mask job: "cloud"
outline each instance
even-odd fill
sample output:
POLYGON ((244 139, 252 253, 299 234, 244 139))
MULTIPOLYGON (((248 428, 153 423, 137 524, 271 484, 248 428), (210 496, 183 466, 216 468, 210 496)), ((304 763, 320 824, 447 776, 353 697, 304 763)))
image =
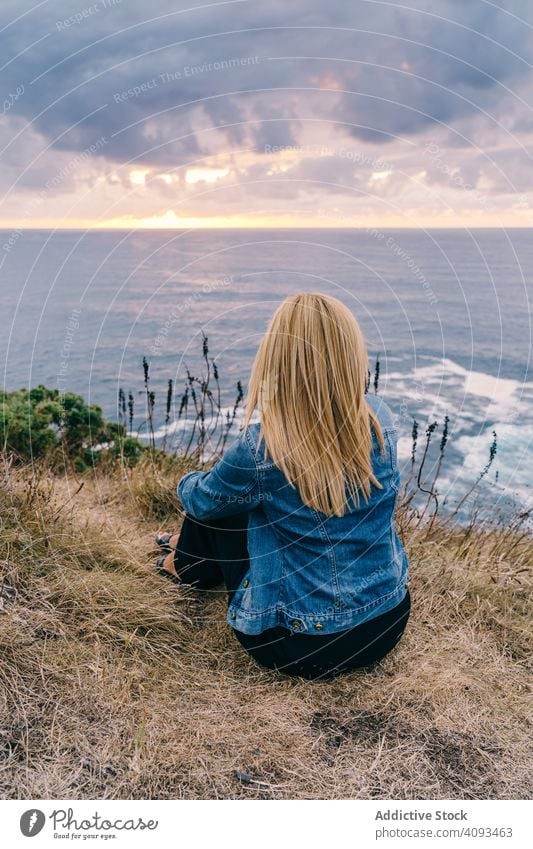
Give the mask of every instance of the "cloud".
MULTIPOLYGON (((432 137, 454 153, 453 161, 467 163, 478 183, 490 168, 480 155, 474 167, 471 152, 489 142, 509 152, 497 159, 516 176, 511 160, 513 146, 529 138, 533 128, 530 107, 533 8, 527 0, 509 0, 504 9, 483 0, 411 0, 411 4, 389 2, 298 0, 265 4, 256 0, 214 3, 126 0, 52 0, 37 6, 24 0, 3 0, 0 16, 4 92, 22 91, 1 117, 4 135, 20 136, 7 144, 4 180, 32 190, 44 178, 52 151, 71 156, 92 146, 99 137, 107 141, 93 154, 103 173, 129 162, 162 171, 186 168, 188 163, 247 150, 259 157, 273 147, 309 146, 311 140, 329 136, 337 146, 355 144, 384 156, 401 148, 407 178, 416 165, 416 144, 432 137), (414 142, 411 161, 403 147, 414 142)), ((378 194, 402 190, 399 176, 370 185, 372 166, 316 156, 308 151, 291 169, 292 178, 315 182, 316 191, 343 192, 339 186, 371 188, 378 194)), ((440 183, 443 175, 428 167, 428 183, 440 183)), ((504 180, 493 178, 493 191, 505 191, 504 180)), ((249 179, 251 165, 230 180, 249 179)), ((64 183, 63 191, 75 184, 75 176, 64 183)), ((156 190, 169 193, 162 182, 156 190)))

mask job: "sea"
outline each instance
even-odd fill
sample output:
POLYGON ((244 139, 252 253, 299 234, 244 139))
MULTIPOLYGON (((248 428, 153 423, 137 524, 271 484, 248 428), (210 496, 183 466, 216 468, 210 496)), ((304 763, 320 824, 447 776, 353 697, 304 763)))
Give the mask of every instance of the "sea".
POLYGON ((430 230, 361 229, 56 231, 8 230, 0 231, 0 357, 3 386, 9 390, 41 384, 81 394, 90 402, 101 406, 108 417, 116 418, 119 389, 134 396, 135 428, 145 419, 143 357, 149 364, 150 390, 155 392, 154 419, 158 441, 167 433, 167 449, 185 426, 177 414, 187 372, 202 378, 204 337, 218 368, 223 413, 232 410, 238 380, 244 389, 258 343, 276 306, 289 294, 304 290, 330 293, 345 302, 356 315, 366 337, 371 366, 370 392, 378 391, 394 411, 399 429, 399 459, 404 480, 411 473, 413 421, 418 422, 418 460, 424 445, 426 427, 437 421, 432 446, 439 446, 445 416, 449 417, 449 435, 438 483, 440 500, 453 507, 481 476, 476 493, 504 516, 531 509, 533 396, 533 378, 530 372, 533 235, 528 229, 430 230), (176 390, 167 424, 165 404, 168 379, 176 390), (495 434, 497 443, 496 457, 484 473, 495 434), (375 388, 376 360, 380 371, 375 388))

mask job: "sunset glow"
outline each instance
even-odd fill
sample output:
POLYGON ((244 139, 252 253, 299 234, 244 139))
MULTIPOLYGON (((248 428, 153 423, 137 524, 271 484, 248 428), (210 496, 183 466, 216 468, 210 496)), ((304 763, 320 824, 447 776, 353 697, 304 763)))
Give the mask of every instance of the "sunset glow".
POLYGON ((381 4, 365 3, 363 16, 349 3, 299 3, 271 10, 265 27, 257 3, 221 3, 216 24, 210 7, 172 9, 156 0, 149 15, 137 0, 103 4, 98 14, 82 14, 54 23, 42 2, 23 15, 6 13, 19 7, 7 0, 3 43, 5 96, 0 124, 2 155, 0 228, 310 227, 531 227, 533 223, 531 88, 533 57, 530 30, 519 18, 492 4, 425 3, 423 10, 400 5, 394 14, 385 15, 381 4), (37 32, 44 44, 33 48, 37 32))

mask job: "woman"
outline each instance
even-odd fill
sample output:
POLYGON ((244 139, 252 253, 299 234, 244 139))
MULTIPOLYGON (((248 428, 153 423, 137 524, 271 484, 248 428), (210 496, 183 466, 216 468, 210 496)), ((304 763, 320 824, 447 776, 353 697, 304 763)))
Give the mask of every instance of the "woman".
POLYGON ((242 646, 262 665, 307 678, 320 678, 373 663, 385 656, 398 642, 407 623, 410 607, 406 555, 395 529, 395 511, 399 482, 396 446, 397 433, 390 409, 378 397, 367 395, 368 360, 363 336, 355 317, 338 299, 318 293, 306 293, 289 297, 279 306, 261 343, 251 375, 243 429, 235 443, 209 471, 188 473, 179 482, 178 494, 186 513, 180 535, 159 534, 157 543, 172 550, 157 563, 161 571, 179 581, 207 591, 225 581, 229 599, 227 618, 242 646), (251 423, 255 409, 261 423, 251 423))

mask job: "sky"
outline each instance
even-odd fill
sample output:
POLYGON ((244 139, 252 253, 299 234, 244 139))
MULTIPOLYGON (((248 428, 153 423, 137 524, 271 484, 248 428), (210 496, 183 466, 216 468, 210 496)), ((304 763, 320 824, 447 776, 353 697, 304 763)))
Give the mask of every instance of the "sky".
POLYGON ((533 223, 533 3, 529 0, 404 0, 228 0, 208 3, 161 0, 2 0, 0 7, 0 63, 3 101, 0 107, 0 228, 175 227, 531 227, 533 223))

